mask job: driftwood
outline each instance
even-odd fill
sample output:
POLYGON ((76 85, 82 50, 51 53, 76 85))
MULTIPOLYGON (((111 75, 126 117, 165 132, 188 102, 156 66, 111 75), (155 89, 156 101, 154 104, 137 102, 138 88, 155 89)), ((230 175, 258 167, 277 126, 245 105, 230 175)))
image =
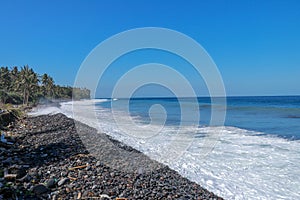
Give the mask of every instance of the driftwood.
POLYGON ((77 169, 80 169, 85 168, 89 165, 87 164, 85 165, 83 165, 69 168, 70 171, 77 169))
POLYGON ((68 176, 68 177, 69 179, 73 181, 76 181, 78 179, 70 176, 68 176))
POLYGON ((80 153, 81 154, 77 154, 70 157, 72 158, 79 157, 90 157, 92 156, 88 154, 84 154, 80 153))
POLYGON ((81 199, 81 192, 79 192, 77 196, 77 199, 81 199))
POLYGON ((7 179, 16 179, 17 175, 18 174, 10 174, 9 175, 8 170, 6 167, 4 170, 4 178, 7 179))

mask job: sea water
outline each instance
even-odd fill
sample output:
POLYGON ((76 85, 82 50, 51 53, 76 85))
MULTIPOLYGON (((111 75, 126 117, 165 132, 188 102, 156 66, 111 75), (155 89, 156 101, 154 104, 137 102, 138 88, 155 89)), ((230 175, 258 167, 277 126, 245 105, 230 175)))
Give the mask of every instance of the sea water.
POLYGON ((181 118, 181 109, 193 108, 189 112, 195 112, 191 99, 161 98, 111 99, 101 99, 62 103, 60 110, 52 109, 51 112, 62 112, 67 115, 88 124, 109 135, 141 151, 156 160, 167 165, 189 179, 198 183, 205 188, 226 199, 300 199, 300 96, 294 96, 279 97, 227 97, 226 117, 224 126, 210 126, 211 108, 211 98, 198 98, 197 102, 200 115, 199 124, 193 121, 182 126, 180 120, 187 120, 181 118), (138 135, 124 132, 124 128, 132 126, 132 119, 138 126, 149 125, 158 133, 147 137, 146 131, 140 131, 138 135), (153 105, 160 105, 164 108, 164 112, 148 113, 153 105), (84 111, 91 107, 95 112, 96 119, 84 111), (82 111, 80 115, 73 116, 73 107, 82 111), (154 117, 157 122, 164 121, 164 125, 152 123, 154 117), (129 101, 129 112, 125 107, 129 101), (114 115, 118 115, 118 124, 114 115), (179 126, 182 131, 178 132, 179 126), (114 108, 114 114, 111 113, 114 108))

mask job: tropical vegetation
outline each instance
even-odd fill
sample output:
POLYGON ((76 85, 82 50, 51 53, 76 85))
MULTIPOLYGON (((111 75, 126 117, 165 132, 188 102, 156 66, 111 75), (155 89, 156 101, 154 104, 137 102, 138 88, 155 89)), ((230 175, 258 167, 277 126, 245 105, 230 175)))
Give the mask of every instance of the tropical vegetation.
POLYGON ((65 99, 86 99, 90 98, 90 90, 83 88, 75 88, 68 86, 62 86, 56 85, 52 77, 47 74, 39 75, 31 68, 27 65, 20 68, 16 66, 11 68, 5 67, 0 67, 0 103, 22 104, 26 105, 31 104, 36 104, 42 100, 65 99))

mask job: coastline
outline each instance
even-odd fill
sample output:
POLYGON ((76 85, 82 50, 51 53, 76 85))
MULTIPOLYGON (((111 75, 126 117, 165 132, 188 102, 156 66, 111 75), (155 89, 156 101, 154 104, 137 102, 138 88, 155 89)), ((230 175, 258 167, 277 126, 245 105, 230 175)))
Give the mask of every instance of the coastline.
MULTIPOLYGON (((238 198, 242 199, 246 197, 254 199, 267 198, 280 198, 289 193, 289 197, 297 199, 298 195, 296 186, 299 180, 294 174, 298 174, 299 148, 299 141, 291 141, 278 137, 259 132, 255 132, 235 127, 226 127, 225 132, 222 136, 220 142, 212 153, 203 160, 196 157, 191 154, 176 160, 172 163, 168 163, 168 157, 165 159, 157 158, 152 153, 152 148, 156 149, 155 145, 147 147, 147 143, 129 139, 114 131, 119 129, 109 122, 111 122, 111 115, 107 113, 105 108, 99 107, 97 123, 87 113, 88 108, 96 103, 106 101, 102 100, 94 100, 62 103, 60 108, 51 107, 43 108, 36 110, 36 114, 47 113, 55 114, 62 113, 71 118, 75 118, 79 121, 97 129, 97 130, 110 136, 142 152, 151 158, 167 165, 181 175, 211 191, 215 194, 227 199, 238 198), (81 111, 76 118, 72 113, 72 108, 75 102, 81 111), (232 162, 232 157, 237 162, 232 162), (282 169, 282 165, 287 166, 282 169)), ((98 153, 103 154, 108 165, 111 157, 121 155, 124 157, 137 157, 137 160, 142 159, 138 154, 130 155, 125 155, 132 153, 120 150, 119 153, 111 155, 109 151, 100 151, 104 148, 98 148, 98 153)), ((200 132, 214 131, 216 128, 204 128, 196 130, 200 132)), ((135 166, 134 159, 125 161, 131 162, 130 166, 135 166)), ((101 145, 111 144, 111 141, 105 142, 103 141, 101 145)), ((97 143, 97 138, 90 140, 93 143, 97 143)), ((163 146, 165 142, 156 144, 163 146)), ((119 162, 117 166, 122 167, 119 162)), ((163 137, 161 141, 166 141, 163 137)), ((84 141, 85 144, 90 141, 84 141)), ((140 166, 145 168, 145 165, 140 166)), ((195 143, 195 149, 197 144, 195 143)))
POLYGON ((12 126, 8 132, 12 135, 11 140, 14 144, 6 147, 1 147, 1 168, 7 170, 9 174, 15 174, 17 177, 11 177, 1 178, 0 191, 3 199, 29 198, 44 199, 75 199, 102 198, 109 197, 113 199, 120 197, 132 199, 222 199, 193 182, 183 177, 177 172, 162 164, 152 160, 140 152, 126 145, 111 138, 105 134, 98 133, 95 129, 69 118, 64 115, 59 113, 59 114, 28 117, 18 121, 12 126), (88 147, 89 153, 81 141, 85 139, 94 141, 89 144, 97 144, 88 147))

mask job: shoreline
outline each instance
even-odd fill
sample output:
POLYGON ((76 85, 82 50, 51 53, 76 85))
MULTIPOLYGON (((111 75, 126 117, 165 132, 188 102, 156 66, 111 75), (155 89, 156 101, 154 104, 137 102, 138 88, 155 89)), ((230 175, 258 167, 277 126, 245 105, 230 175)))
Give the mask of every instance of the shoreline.
POLYGON ((12 126, 8 132, 12 135, 11 140, 14 144, 6 147, 1 147, 1 152, 0 159, 2 164, 1 168, 7 171, 7 174, 15 174, 15 177, 9 177, 5 176, 0 178, 0 200, 2 195, 3 199, 29 198, 42 199, 75 199, 102 198, 109 197, 113 199, 119 198, 134 199, 140 198, 145 199, 222 199, 193 182, 183 177, 177 172, 162 164, 155 161, 138 151, 120 142, 113 139, 108 135, 96 132, 97 130, 67 117, 60 113, 59 114, 28 117, 18 121, 12 126), (83 145, 82 140, 86 140, 83 144, 90 144, 87 148, 83 145))
MULTIPOLYGON (((117 137, 121 134, 114 134, 114 130, 114 126, 106 125, 110 120, 110 115, 106 115, 105 111, 99 116, 98 121, 101 122, 100 127, 94 121, 87 117, 86 106, 92 105, 90 101, 85 102, 79 102, 79 107, 81 104, 82 116, 79 112, 79 121, 97 129, 98 131, 103 132, 119 141, 123 141, 126 144, 139 150, 158 162, 167 164, 169 167, 190 180, 205 187, 206 189, 227 199, 250 197, 254 199, 268 197, 280 198, 280 196, 285 195, 288 190, 290 195, 294 194, 293 198, 297 198, 297 188, 293 185, 299 182, 297 178, 293 178, 289 176, 293 170, 296 170, 299 156, 297 156, 299 141, 292 141, 279 137, 262 134, 259 132, 253 132, 235 127, 226 127, 226 133, 222 137, 223 142, 216 146, 215 152, 221 152, 223 154, 213 153, 203 161, 199 159, 184 159, 174 160, 173 164, 168 164, 168 157, 164 163, 164 159, 154 157, 143 142, 135 142, 122 137, 117 137), (261 170, 271 170, 273 173, 263 173, 255 170, 258 164, 261 170), (238 162, 235 163, 231 162, 232 155, 238 162), (288 167, 283 169, 277 166, 284 164, 288 167), (248 165, 255 155, 253 164, 248 165), (214 173, 218 178, 212 177, 210 173, 214 173), (289 147, 289 152, 285 151, 286 147, 289 147), (284 183, 277 185, 278 182, 284 181, 284 183), (188 164, 188 168, 184 167, 185 163, 188 164), (283 175, 284 179, 277 178, 283 175), (231 144, 243 144, 240 146, 231 144), (276 157, 282 159, 271 159, 276 157), (242 181, 247 179, 249 182, 242 181), (252 144, 250 145, 242 145, 244 144, 252 144)), ((57 111, 64 114, 69 117, 75 117, 69 114, 73 104, 68 103, 63 105, 57 111)), ((50 114, 58 113, 50 109, 41 109, 38 113, 42 113, 47 110, 50 114)), ((107 162, 109 162, 110 153, 98 151, 98 153, 104 153, 107 162)), ((97 144, 96 139, 91 141, 97 144)), ((134 164, 134 158, 130 162, 134 164)), ((125 152, 124 157, 128 157, 125 152)), ((119 151, 124 153, 125 151, 119 151)))

